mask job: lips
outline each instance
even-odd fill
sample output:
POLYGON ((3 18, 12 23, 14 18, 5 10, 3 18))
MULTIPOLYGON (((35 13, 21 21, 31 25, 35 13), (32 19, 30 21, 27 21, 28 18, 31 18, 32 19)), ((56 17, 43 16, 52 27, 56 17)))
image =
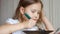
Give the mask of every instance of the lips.
POLYGON ((32 19, 36 21, 38 20, 36 19, 32 19))

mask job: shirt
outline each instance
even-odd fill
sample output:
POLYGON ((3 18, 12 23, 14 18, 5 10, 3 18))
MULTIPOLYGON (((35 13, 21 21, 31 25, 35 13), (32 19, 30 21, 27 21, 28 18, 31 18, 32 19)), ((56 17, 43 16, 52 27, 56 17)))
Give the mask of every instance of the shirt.
MULTIPOLYGON (((37 28, 39 27, 35 26, 29 29, 25 29, 16 31, 11 34, 27 34, 22 31, 26 30, 24 31, 35 31, 39 29, 37 28)), ((6 21, 6 23, 12 24, 16 24, 20 23, 18 19, 15 19, 15 20, 11 18, 8 18, 6 21)))

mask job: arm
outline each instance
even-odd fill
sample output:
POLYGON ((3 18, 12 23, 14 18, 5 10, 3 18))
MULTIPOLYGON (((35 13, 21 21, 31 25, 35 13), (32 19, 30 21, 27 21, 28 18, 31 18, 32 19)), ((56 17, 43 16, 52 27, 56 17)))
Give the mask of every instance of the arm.
POLYGON ((43 21, 45 25, 47 30, 54 30, 53 26, 52 25, 46 17, 45 16, 42 18, 42 22, 43 21))
POLYGON ((44 22, 46 29, 46 30, 50 30, 51 32, 51 29, 54 33, 54 29, 52 25, 49 21, 44 15, 42 18, 43 23, 44 22))
POLYGON ((0 34, 8 34, 13 32, 17 30, 23 29, 24 27, 25 26, 21 23, 12 25, 10 24, 6 24, 2 26, 0 26, 0 34))
POLYGON ((8 34, 13 32, 19 30, 26 28, 32 28, 34 25, 35 27, 36 21, 32 19, 28 20, 30 21, 25 21, 21 23, 17 24, 11 24, 13 25, 9 24, 6 24, 2 26, 0 26, 0 34, 8 34))

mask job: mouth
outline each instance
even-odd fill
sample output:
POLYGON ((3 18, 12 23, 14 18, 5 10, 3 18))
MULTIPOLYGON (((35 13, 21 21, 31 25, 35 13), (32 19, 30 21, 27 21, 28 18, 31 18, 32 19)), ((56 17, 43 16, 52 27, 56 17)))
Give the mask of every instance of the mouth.
POLYGON ((32 19, 36 21, 38 20, 36 19, 32 19))

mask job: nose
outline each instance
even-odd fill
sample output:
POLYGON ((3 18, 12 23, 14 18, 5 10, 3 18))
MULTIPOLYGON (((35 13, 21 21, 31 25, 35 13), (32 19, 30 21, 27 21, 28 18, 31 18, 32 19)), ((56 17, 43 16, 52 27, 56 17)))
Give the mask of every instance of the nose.
POLYGON ((37 18, 36 14, 35 17, 36 18, 37 18))
POLYGON ((35 19, 38 19, 38 14, 37 13, 34 15, 35 19))

